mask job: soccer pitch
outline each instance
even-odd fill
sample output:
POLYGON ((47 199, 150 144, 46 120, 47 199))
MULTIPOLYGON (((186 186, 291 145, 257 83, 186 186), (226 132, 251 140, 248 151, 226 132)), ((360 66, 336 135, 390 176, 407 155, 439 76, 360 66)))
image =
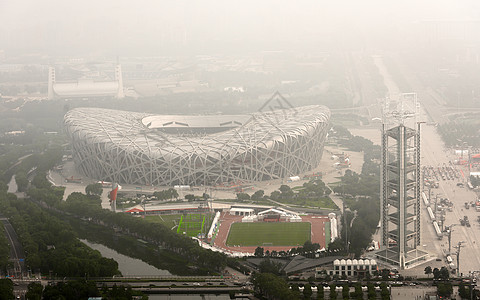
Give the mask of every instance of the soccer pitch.
POLYGON ((187 235, 191 237, 195 237, 199 234, 203 232, 204 232, 205 224, 205 215, 203 214, 190 214, 186 215, 181 215, 181 216, 177 230, 177 233, 182 234, 182 233, 187 235))
POLYGON ((302 246, 306 241, 311 239, 311 224, 307 222, 296 223, 282 222, 274 222, 270 223, 266 222, 259 222, 257 223, 233 223, 231 226, 226 243, 229 246, 302 246))

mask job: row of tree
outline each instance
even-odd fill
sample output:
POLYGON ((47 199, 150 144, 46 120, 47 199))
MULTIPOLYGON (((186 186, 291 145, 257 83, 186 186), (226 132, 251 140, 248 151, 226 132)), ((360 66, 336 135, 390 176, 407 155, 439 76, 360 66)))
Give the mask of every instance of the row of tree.
POLYGON ((480 177, 478 176, 472 176, 474 175, 470 176, 470 181, 473 187, 475 188, 480 186, 480 177))
POLYGON ((65 202, 61 200, 60 192, 56 195, 56 189, 52 188, 41 189, 33 188, 29 192, 29 196, 39 202, 47 204, 51 208, 60 212, 62 211, 79 218, 89 219, 92 223, 116 229, 119 232, 144 240, 183 257, 189 261, 203 274, 216 274, 222 270, 226 265, 227 259, 226 255, 201 248, 195 241, 185 236, 177 234, 162 224, 149 222, 141 218, 137 218, 127 214, 117 213, 102 209, 100 203, 98 196, 90 196, 80 193, 72 193, 65 202))
POLYGON ((441 267, 440 269, 436 268, 432 269, 431 266, 427 266, 424 270, 424 273, 428 276, 433 273, 434 279, 444 280, 448 280, 450 275, 450 274, 449 270, 445 267, 441 267))
POLYGON ((131 287, 119 286, 115 285, 110 289, 105 286, 99 289, 94 281, 77 280, 75 281, 59 282, 55 284, 43 287, 40 283, 33 282, 28 285, 28 289, 26 295, 26 299, 70 299, 75 300, 99 298, 106 299, 122 299, 126 300, 139 299, 148 299, 148 296, 144 295, 140 292, 133 291, 131 287))
POLYGON ((164 200, 175 199, 179 197, 178 191, 173 188, 168 188, 170 189, 160 191, 156 191, 152 194, 159 200, 164 200))
MULTIPOLYGON (((5 229, 2 223, 0 223, 0 273, 1 271, 3 275, 7 273, 5 272, 9 266, 10 250, 10 245, 7 238, 5 233, 5 229)), ((4 183, 0 181, 0 198, 6 198, 6 194, 8 186, 4 183)))
POLYGON ((449 122, 444 124, 438 125, 437 129, 446 145, 450 147, 458 146, 463 148, 463 143, 473 147, 480 147, 480 136, 478 133, 479 123, 477 117, 472 115, 473 121, 457 120, 449 122))
MULTIPOLYGON (((311 299, 313 293, 312 288, 314 285, 310 283, 306 283, 303 288, 303 292, 300 292, 300 288, 296 283, 289 287, 288 283, 281 277, 271 273, 264 273, 260 272, 253 275, 252 278, 252 282, 254 286, 254 292, 256 295, 266 299, 311 299)), ((358 281, 354 286, 354 291, 350 293, 350 287, 348 283, 342 284, 341 295, 342 299, 353 299, 364 300, 364 292, 362 289, 362 284, 358 281)), ((378 299, 377 292, 373 283, 369 282, 367 285, 367 298, 370 300, 378 299)), ((386 283, 382 282, 380 285, 380 299, 385 300, 390 300, 390 292, 386 283)), ((337 284, 333 283, 328 286, 329 295, 329 299, 337 299, 338 297, 337 284)), ((317 285, 317 299, 326 299, 325 292, 326 290, 323 284, 317 285)))
POLYGON ((255 257, 286 257, 294 255, 307 255, 307 256, 314 253, 318 250, 320 249, 320 244, 316 243, 313 243, 309 240, 307 240, 302 247, 293 248, 287 251, 278 251, 273 250, 270 252, 269 250, 265 251, 263 247, 257 247, 254 252, 255 257))
POLYGON ((280 202, 301 205, 312 203, 319 207, 329 208, 333 209, 337 208, 329 196, 332 192, 321 179, 313 179, 294 189, 287 185, 281 185, 278 190, 273 191, 270 195, 265 195, 263 190, 258 190, 250 196, 248 193, 241 192, 236 194, 238 201, 253 200, 267 200, 269 199, 280 202))
POLYGON ((341 145, 353 151, 362 151, 364 154, 364 161, 361 174, 347 169, 333 189, 335 193, 341 195, 347 207, 342 218, 342 230, 341 234, 344 239, 344 244, 348 247, 350 252, 354 253, 358 257, 370 243, 379 221, 380 215, 380 158, 381 150, 379 146, 362 137, 354 136, 345 128, 340 126, 334 126, 334 132, 341 145))
POLYGON ((92 276, 111 276, 119 274, 118 265, 113 259, 108 259, 101 256, 98 252, 93 250, 78 240, 74 232, 70 226, 42 209, 35 204, 25 199, 16 199, 14 197, 9 199, 1 199, 0 203, 2 211, 8 216, 23 246, 26 256, 26 262, 34 272, 39 271, 45 274, 51 272, 60 276, 74 277, 88 275, 92 276))

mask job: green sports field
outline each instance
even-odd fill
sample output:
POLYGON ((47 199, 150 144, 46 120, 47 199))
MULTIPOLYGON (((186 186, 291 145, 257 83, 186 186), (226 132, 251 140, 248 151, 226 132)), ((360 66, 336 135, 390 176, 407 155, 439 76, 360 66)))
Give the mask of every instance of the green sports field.
POLYGON ((227 246, 290 246, 303 245, 306 241, 311 239, 311 224, 307 222, 292 223, 286 222, 274 222, 270 223, 266 222, 260 222, 256 223, 232 223, 226 242, 227 246))

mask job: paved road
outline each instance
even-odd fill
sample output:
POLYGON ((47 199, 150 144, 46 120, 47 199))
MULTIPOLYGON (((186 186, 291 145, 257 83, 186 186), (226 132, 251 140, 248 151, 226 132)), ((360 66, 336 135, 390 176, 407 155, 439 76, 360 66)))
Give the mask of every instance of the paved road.
POLYGON ((11 251, 10 258, 13 263, 13 269, 9 271, 11 275, 15 276, 13 278, 18 278, 22 277, 26 270, 25 267, 25 256, 22 245, 20 243, 14 229, 10 223, 7 218, 0 214, 0 219, 2 222, 5 229, 5 233, 11 247, 11 251))
POLYGON ((12 276, 16 283, 14 287, 14 295, 22 298, 26 294, 27 290, 28 283, 21 281, 27 272, 25 265, 25 256, 23 248, 21 244, 18 239, 17 235, 14 229, 7 218, 0 213, 0 219, 5 229, 5 233, 11 247, 10 259, 13 263, 13 267, 8 271, 8 275, 12 276), (20 281, 17 280, 20 279, 20 281))

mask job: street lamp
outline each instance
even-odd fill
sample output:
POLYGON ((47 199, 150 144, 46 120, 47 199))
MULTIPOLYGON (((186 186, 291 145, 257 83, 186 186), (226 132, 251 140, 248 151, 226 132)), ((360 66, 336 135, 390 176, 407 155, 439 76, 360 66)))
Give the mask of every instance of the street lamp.
POLYGON ((453 246, 456 248, 457 248, 457 276, 460 276, 460 251, 463 246, 462 244, 466 242, 464 241, 460 241, 457 246, 453 246))
POLYGON ((348 225, 347 222, 347 213, 346 215, 347 210, 351 212, 350 208, 345 205, 345 199, 343 195, 342 200, 342 204, 344 220, 345 232, 345 244, 347 252, 349 254, 350 242, 348 234, 348 231, 349 229, 351 234, 351 230, 354 221, 357 216, 357 210, 353 211, 353 216, 348 225))
POLYGON ((451 254, 451 234, 453 230, 453 227, 459 224, 452 224, 448 226, 446 230, 448 235, 449 248, 449 252, 447 253, 451 254))

